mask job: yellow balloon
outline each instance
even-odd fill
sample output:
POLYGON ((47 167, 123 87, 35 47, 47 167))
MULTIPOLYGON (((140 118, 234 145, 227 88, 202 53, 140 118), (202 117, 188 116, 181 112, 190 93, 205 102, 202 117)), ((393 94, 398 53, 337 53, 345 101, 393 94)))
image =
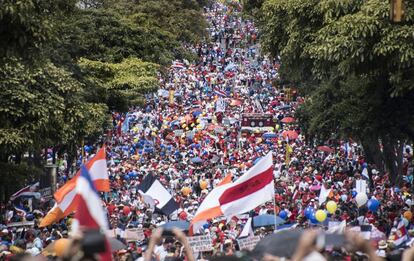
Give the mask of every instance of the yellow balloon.
POLYGON ((326 207, 327 211, 332 214, 335 213, 336 209, 337 209, 337 205, 336 202, 332 201, 328 201, 330 202, 327 202, 326 207))
POLYGON ((188 196, 192 191, 191 188, 187 187, 183 187, 181 191, 184 196, 188 196))
POLYGON ((275 124, 277 125, 275 126, 278 131, 280 127, 279 124, 275 124))
POLYGON ((203 180, 201 181, 200 182, 200 187, 202 190, 206 189, 208 185, 207 181, 203 180))
POLYGON ((199 119, 197 119, 196 122, 199 123, 202 121, 199 119))
POLYGON ((323 210, 317 210, 315 214, 315 217, 318 222, 322 222, 325 221, 325 220, 327 216, 326 212, 323 210))
POLYGON ((193 123, 192 122, 191 127, 194 127, 196 125, 193 123))

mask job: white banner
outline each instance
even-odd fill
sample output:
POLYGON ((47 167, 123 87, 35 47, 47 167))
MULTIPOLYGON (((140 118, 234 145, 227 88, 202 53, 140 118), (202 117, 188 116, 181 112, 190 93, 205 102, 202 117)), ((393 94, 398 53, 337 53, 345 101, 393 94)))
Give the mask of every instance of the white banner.
POLYGON ((242 239, 238 239, 237 241, 239 245, 240 250, 246 250, 250 251, 253 250, 256 245, 260 240, 261 238, 258 236, 252 236, 254 237, 249 237, 242 239))
POLYGON ((208 235, 207 236, 203 235, 204 236, 198 236, 188 237, 189 246, 190 245, 194 253, 195 252, 200 252, 211 251, 213 248, 211 237, 208 235))

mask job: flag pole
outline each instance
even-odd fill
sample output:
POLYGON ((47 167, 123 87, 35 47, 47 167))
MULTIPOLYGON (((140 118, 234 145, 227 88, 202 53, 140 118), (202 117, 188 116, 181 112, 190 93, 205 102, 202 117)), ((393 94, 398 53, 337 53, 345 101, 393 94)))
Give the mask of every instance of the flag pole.
POLYGON ((274 228, 275 226, 274 232, 278 231, 277 230, 277 224, 276 209, 275 195, 274 188, 273 190, 273 197, 272 195, 273 206, 274 222, 274 228))

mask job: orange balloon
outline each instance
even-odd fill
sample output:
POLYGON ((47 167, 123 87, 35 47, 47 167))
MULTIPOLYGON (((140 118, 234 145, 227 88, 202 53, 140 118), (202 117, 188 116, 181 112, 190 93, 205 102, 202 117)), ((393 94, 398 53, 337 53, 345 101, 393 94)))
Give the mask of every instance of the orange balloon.
POLYGON ((192 189, 188 187, 183 187, 181 191, 184 196, 188 196, 192 191, 192 189))
POLYGON ((411 211, 405 211, 403 215, 405 219, 406 218, 408 221, 412 221, 411 220, 413 216, 413 215, 411 211))
POLYGON ((203 180, 201 181, 200 182, 200 187, 202 190, 206 189, 208 185, 207 181, 203 180))
POLYGON ((63 257, 65 253, 65 250, 69 248, 70 244, 70 240, 66 238, 63 238, 56 240, 54 248, 56 256, 61 257, 63 257))

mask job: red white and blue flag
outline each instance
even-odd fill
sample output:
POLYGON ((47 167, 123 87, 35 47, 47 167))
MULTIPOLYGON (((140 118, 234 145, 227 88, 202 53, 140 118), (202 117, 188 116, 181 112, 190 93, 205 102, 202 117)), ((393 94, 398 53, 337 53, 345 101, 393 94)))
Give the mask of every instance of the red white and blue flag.
POLYGON ((13 194, 10 198, 12 201, 19 197, 34 197, 38 199, 40 199, 41 194, 38 192, 37 191, 37 190, 39 186, 39 182, 36 183, 28 186, 27 186, 13 194))
MULTIPOLYGON (((76 199, 78 203, 75 218, 77 222, 74 228, 74 232, 78 232, 76 230, 84 231, 87 230, 101 230, 104 234, 108 229, 108 223, 106 215, 103 208, 101 204, 101 199, 96 188, 92 179, 88 171, 84 165, 81 168, 80 174, 77 178, 76 183, 76 199)), ((105 261, 112 260, 112 256, 109 243, 106 239, 105 243, 106 245, 104 253, 100 253, 100 260, 105 261)))
POLYGON ((218 88, 214 88, 214 93, 219 96, 223 97, 227 97, 227 93, 224 91, 218 88))

